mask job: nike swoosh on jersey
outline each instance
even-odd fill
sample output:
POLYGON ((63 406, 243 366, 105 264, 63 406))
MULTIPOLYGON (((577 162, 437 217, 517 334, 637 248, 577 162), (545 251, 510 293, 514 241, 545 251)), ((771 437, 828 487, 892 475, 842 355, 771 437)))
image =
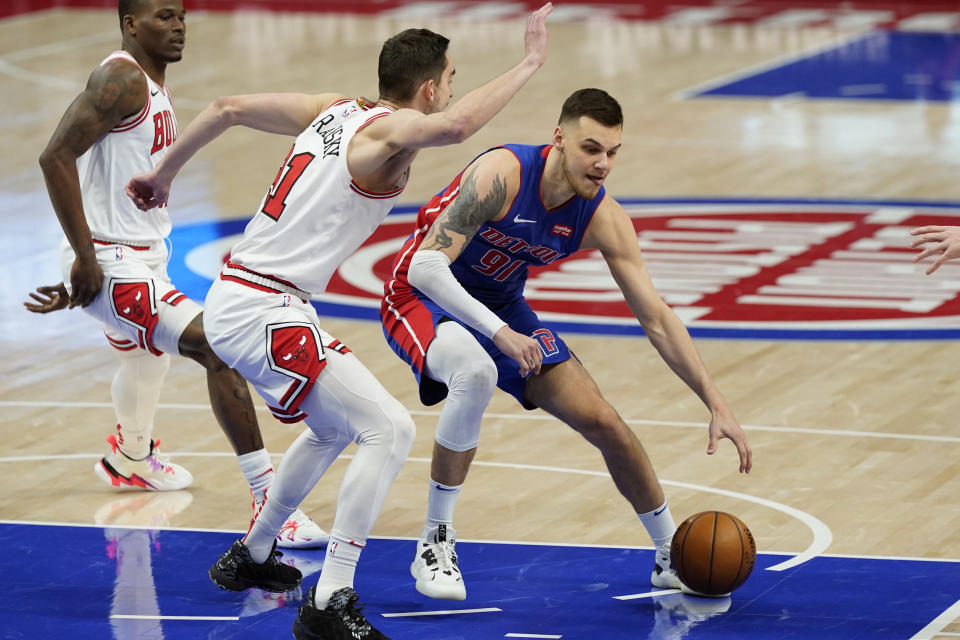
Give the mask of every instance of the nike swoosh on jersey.
POLYGON ((520 218, 519 214, 516 214, 513 220, 516 223, 534 223, 538 221, 535 219, 526 219, 520 218))
POLYGON ((156 96, 159 92, 159 90, 155 91, 151 91, 150 95, 152 96, 156 96))

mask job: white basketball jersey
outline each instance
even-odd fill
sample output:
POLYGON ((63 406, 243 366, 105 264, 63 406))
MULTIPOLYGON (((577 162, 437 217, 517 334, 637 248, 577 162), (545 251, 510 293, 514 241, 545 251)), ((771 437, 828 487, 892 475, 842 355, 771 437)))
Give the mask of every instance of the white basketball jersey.
MULTIPOLYGON (((177 125, 169 92, 144 73, 148 88, 147 102, 139 113, 121 122, 96 142, 77 162, 84 209, 88 224, 95 239, 122 241, 150 242, 166 238, 170 231, 171 225, 166 203, 147 212, 140 211, 124 193, 124 187, 133 175, 149 171, 159 162, 178 135, 177 125)), ((111 54, 101 62, 101 66, 109 61, 122 58, 137 64, 132 55, 123 50, 111 54)))
POLYGON ((231 252, 230 262, 262 275, 284 281, 307 293, 322 293, 338 266, 358 248, 381 223, 403 190, 404 184, 386 193, 369 193, 354 183, 347 167, 346 152, 351 139, 362 126, 393 111, 387 107, 370 107, 358 100, 340 100, 322 113, 299 135, 253 219, 247 225, 243 237, 231 252))

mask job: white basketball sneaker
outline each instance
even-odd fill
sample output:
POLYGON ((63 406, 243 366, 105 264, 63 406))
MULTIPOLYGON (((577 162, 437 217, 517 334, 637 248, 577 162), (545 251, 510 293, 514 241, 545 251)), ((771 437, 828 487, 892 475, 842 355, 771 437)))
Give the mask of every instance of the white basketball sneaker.
POLYGON ((113 451, 95 464, 94 471, 106 484, 123 489, 139 489, 151 491, 174 491, 188 487, 193 481, 193 475, 182 466, 172 463, 157 452, 160 442, 151 440, 149 453, 143 460, 134 460, 128 457, 119 450, 116 437, 112 435, 106 439, 113 451))
POLYGON ((666 544, 656 548, 655 557, 655 564, 651 576, 651 584, 655 587, 663 589, 681 589, 682 585, 671 563, 670 545, 666 544))
POLYGON ((455 549, 455 531, 445 525, 439 525, 436 531, 424 539, 419 539, 416 555, 410 569, 412 575, 416 580, 417 591, 431 598, 449 600, 464 600, 466 596, 465 586, 458 565, 457 555, 455 549))
MULTIPOLYGON (((289 549, 302 549, 321 548, 326 546, 329 540, 329 534, 320 527, 298 507, 284 523, 276 537, 277 547, 289 549)), ((262 503, 258 501, 252 491, 254 515, 258 513, 262 503)))

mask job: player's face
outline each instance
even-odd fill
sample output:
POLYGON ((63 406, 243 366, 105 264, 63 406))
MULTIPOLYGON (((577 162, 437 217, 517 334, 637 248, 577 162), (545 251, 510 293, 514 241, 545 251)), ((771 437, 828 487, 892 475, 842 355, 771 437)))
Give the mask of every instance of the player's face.
POLYGON ((435 86, 435 92, 432 107, 434 113, 444 111, 447 107, 453 95, 452 83, 455 72, 455 68, 451 59, 447 56, 446 61, 446 65, 441 75, 440 80, 435 86))
POLYGON ((182 58, 182 52, 185 46, 186 14, 181 0, 153 0, 146 2, 134 19, 135 37, 146 53, 166 63, 177 62, 182 58))
POLYGON ((557 129, 554 135, 554 145, 562 155, 562 167, 565 177, 577 195, 588 200, 595 197, 611 170, 621 145, 622 128, 618 126, 606 126, 586 116, 581 116, 577 121, 565 123, 557 129))

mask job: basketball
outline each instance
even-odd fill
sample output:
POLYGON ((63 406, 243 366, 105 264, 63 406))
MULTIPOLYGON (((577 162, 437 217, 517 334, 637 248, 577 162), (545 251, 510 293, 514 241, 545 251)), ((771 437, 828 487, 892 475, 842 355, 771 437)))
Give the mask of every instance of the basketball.
POLYGON ((756 556, 755 542, 749 529, 742 521, 729 513, 717 511, 706 511, 691 516, 680 525, 674 534, 671 545, 671 559, 673 567, 682 583, 699 594, 710 596, 719 596, 728 594, 743 584, 752 571, 756 556))

